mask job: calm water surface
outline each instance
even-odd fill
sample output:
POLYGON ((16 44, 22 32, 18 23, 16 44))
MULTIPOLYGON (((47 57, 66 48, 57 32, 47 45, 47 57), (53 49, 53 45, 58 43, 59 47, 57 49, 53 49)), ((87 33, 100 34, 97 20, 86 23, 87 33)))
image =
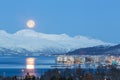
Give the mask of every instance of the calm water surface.
POLYGON ((19 76, 24 75, 25 72, 24 72, 26 69, 26 59, 29 58, 35 58, 35 71, 37 75, 41 75, 42 74, 49 69, 53 69, 52 68, 51 66, 56 65, 55 58, 56 60, 55 56, 46 56, 32 57, 23 57, 19 56, 13 57, 8 56, 10 57, 4 56, 0 56, 0 75, 7 76, 11 76, 15 75, 19 76))

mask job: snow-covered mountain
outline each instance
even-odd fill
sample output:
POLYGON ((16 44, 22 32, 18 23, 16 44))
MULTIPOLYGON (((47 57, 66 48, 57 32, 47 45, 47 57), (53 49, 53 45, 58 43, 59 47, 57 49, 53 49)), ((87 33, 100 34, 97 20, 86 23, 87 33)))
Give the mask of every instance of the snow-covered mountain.
POLYGON ((2 51, 4 52, 3 48, 4 49, 9 49, 10 51, 14 51, 16 53, 26 52, 26 51, 30 53, 31 52, 48 53, 63 53, 74 50, 79 48, 83 48, 95 46, 102 45, 111 45, 111 43, 107 43, 100 40, 90 38, 82 36, 79 36, 71 37, 66 34, 46 34, 34 31, 35 30, 25 29, 25 30, 21 30, 16 32, 17 33, 12 34, 5 32, 7 31, 1 30, 0 31, 0 51, 2 51))
POLYGON ((120 55, 120 44, 116 44, 118 45, 110 46, 104 46, 100 45, 102 46, 98 46, 83 48, 77 49, 73 51, 66 53, 68 55, 118 55, 116 56, 120 55))

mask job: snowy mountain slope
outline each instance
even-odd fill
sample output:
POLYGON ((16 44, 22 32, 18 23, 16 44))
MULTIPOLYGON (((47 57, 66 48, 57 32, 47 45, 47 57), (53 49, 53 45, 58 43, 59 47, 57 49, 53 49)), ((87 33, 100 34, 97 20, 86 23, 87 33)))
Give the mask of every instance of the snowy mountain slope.
POLYGON ((79 36, 71 37, 65 34, 46 34, 37 32, 33 30, 25 29, 27 30, 21 30, 13 34, 10 34, 5 31, 1 30, 0 31, 0 47, 2 48, 6 48, 11 50, 15 50, 22 51, 18 49, 24 49, 28 51, 35 52, 37 51, 42 52, 49 52, 49 51, 57 53, 62 53, 66 52, 80 48, 90 47, 100 45, 112 45, 109 43, 107 43, 100 40, 88 38, 83 36, 79 36))
POLYGON ((72 55, 118 55, 116 56, 120 55, 120 44, 116 44, 118 45, 110 46, 104 46, 100 45, 102 46, 98 46, 83 48, 77 49, 73 51, 71 51, 65 54, 72 55))

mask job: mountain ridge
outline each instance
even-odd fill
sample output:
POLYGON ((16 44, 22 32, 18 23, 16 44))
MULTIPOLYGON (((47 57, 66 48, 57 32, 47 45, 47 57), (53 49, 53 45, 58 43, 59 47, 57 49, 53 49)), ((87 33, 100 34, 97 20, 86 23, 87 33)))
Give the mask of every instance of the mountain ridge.
POLYGON ((26 30, 22 30, 15 32, 17 33, 12 34, 5 32, 7 31, 1 30, 0 31, 0 46, 1 48, 5 48, 10 50, 12 51, 13 49, 13 51, 17 49, 19 50, 20 49, 24 50, 30 53, 33 52, 37 52, 54 53, 64 53, 77 49, 82 48, 95 46, 102 45, 114 45, 111 43, 107 43, 97 39, 94 39, 83 36, 79 36, 71 37, 69 35, 65 34, 48 34, 37 32, 33 30, 29 29, 24 29, 26 30))
POLYGON ((107 54, 112 55, 120 55, 120 44, 116 44, 118 45, 110 46, 106 46, 100 45, 102 46, 97 46, 85 48, 80 48, 73 51, 71 51, 65 54, 72 55, 109 55, 107 54))

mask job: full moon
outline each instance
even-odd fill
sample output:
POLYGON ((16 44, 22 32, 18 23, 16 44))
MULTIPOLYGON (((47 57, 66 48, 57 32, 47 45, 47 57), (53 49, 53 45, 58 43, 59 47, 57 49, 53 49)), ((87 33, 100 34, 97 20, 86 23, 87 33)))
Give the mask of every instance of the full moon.
POLYGON ((35 21, 33 20, 28 20, 26 24, 28 28, 34 28, 35 26, 35 21))

